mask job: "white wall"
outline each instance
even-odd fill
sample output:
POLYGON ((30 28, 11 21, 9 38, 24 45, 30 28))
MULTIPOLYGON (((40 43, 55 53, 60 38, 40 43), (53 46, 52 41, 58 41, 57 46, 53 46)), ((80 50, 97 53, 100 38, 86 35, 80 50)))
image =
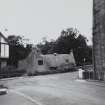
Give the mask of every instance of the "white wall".
POLYGON ((1 58, 8 58, 9 56, 9 45, 3 44, 1 46, 1 58))
POLYGON ((0 39, 1 45, 1 47, 0 52, 1 50, 0 58, 8 58, 9 56, 9 46, 5 40, 1 37, 0 39), (5 44, 4 45, 4 43, 5 43, 5 44))

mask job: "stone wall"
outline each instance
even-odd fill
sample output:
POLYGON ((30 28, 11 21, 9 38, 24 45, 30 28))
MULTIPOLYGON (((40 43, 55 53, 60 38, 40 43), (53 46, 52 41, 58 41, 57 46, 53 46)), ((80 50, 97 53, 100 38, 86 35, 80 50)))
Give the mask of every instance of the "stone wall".
POLYGON ((104 79, 105 65, 105 0, 93 0, 93 48, 94 54, 93 52, 94 59, 94 63, 95 77, 98 79, 104 79))

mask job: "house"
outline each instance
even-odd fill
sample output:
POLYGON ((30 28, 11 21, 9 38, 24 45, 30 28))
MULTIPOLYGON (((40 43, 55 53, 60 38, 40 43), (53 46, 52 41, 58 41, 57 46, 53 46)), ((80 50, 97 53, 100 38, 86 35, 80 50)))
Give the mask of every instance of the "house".
POLYGON ((8 41, 4 35, 0 32, 0 69, 6 66, 7 64, 7 60, 9 57, 9 46, 8 41))
POLYGON ((40 52, 40 51, 35 48, 34 48, 27 58, 21 61, 19 61, 19 69, 25 69, 29 75, 30 73, 33 74, 36 72, 44 72, 54 70, 70 69, 71 69, 75 67, 75 60, 73 54, 73 52, 72 52, 69 54, 58 54, 54 53, 56 54, 52 54, 42 55, 40 52))

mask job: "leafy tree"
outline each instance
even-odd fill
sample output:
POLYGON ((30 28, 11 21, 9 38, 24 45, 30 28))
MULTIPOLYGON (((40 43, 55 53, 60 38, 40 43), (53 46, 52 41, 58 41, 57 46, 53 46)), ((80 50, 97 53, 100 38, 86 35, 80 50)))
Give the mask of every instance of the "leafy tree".
POLYGON ((25 48, 23 42, 23 40, 21 36, 10 35, 9 37, 8 35, 9 46, 10 44, 9 51, 10 56, 8 62, 9 65, 13 65, 17 67, 18 65, 18 61, 22 59, 26 58, 29 53, 31 49, 28 47, 25 48))
POLYGON ((55 50, 56 52, 61 54, 64 53, 70 53, 70 50, 74 48, 75 46, 76 36, 77 38, 78 33, 77 29, 70 28, 65 31, 63 30, 61 33, 60 37, 58 37, 58 39, 56 41, 55 50))
POLYGON ((43 44, 41 43, 37 45, 38 49, 39 47, 41 51, 43 54, 47 54, 52 52, 50 51, 52 47, 52 43, 47 41, 43 44))
POLYGON ((88 48, 86 41, 87 41, 86 37, 82 36, 84 35, 79 34, 79 35, 76 39, 75 46, 74 50, 73 48, 75 58, 77 62, 77 65, 80 65, 85 63, 87 54, 87 46, 88 48))
POLYGON ((92 48, 87 45, 87 38, 80 34, 78 30, 77 29, 69 28, 65 30, 63 30, 61 31, 61 35, 57 38, 58 39, 54 41, 50 41, 44 40, 44 43, 41 43, 36 46, 40 48, 42 53, 45 54, 52 53, 65 54, 69 54, 72 49, 74 53, 74 56, 76 60, 77 65, 80 65, 86 63, 92 62, 92 48))

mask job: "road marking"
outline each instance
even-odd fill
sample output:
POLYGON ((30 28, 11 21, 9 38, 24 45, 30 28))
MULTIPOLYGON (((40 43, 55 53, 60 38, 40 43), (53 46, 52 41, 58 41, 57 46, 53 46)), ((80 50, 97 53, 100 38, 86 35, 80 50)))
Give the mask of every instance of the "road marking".
POLYGON ((25 95, 25 94, 15 90, 9 90, 10 92, 15 93, 18 95, 19 95, 25 98, 35 104, 40 105, 44 105, 38 101, 34 99, 29 96, 25 95))

